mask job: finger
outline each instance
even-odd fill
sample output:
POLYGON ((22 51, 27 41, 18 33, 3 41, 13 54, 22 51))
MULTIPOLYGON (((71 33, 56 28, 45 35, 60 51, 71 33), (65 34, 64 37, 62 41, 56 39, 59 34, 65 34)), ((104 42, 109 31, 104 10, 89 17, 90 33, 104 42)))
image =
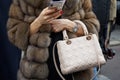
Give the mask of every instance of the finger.
POLYGON ((56 31, 55 27, 52 27, 52 31, 55 32, 56 32, 56 31))
POLYGON ((54 19, 56 23, 57 19, 57 18, 61 16, 62 15, 58 13, 60 12, 54 14, 50 16, 48 16, 47 15, 46 20, 51 21, 53 21, 54 23, 54 19))
POLYGON ((47 17, 49 18, 55 18, 61 15, 59 11, 57 12, 52 14, 47 17))
POLYGON ((51 18, 46 21, 50 24, 54 23, 52 21, 56 19, 53 18, 51 18))
POLYGON ((58 21, 57 20, 56 18, 60 16, 61 15, 57 15, 53 17, 49 16, 45 17, 45 20, 50 23, 54 23, 58 21), (54 21, 55 19, 56 21, 54 21))
POLYGON ((53 31, 56 32, 61 32, 59 31, 63 30, 61 26, 59 25, 60 26, 53 25, 53 31))
POLYGON ((56 27, 55 32, 59 32, 63 29, 60 28, 57 28, 56 27))
POLYGON ((55 32, 59 32, 59 29, 57 28, 53 28, 54 33, 55 32))
MULTIPOLYGON (((63 14, 63 11, 61 9, 58 14, 56 13, 57 14, 52 16, 54 17, 51 18, 56 19, 59 17, 63 14)), ((55 22, 58 20, 54 20, 52 22, 56 21, 55 22)))
POLYGON ((45 11, 45 15, 48 15, 56 12, 58 10, 55 8, 47 8, 45 11))
POLYGON ((62 15, 63 14, 59 14, 53 17, 55 18, 56 19, 62 15))
POLYGON ((52 28, 54 32, 56 31, 57 27, 56 25, 52 25, 52 28))
POLYGON ((51 15, 51 17, 54 17, 55 19, 59 17, 63 14, 62 11, 62 10, 59 11, 51 15))

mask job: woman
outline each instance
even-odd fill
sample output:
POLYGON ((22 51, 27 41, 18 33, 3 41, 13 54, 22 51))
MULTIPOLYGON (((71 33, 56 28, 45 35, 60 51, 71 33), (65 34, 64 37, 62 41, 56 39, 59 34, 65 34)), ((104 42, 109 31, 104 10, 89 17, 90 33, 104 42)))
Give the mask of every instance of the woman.
MULTIPOLYGON (((49 8, 48 6, 50 2, 50 0, 13 0, 13 2, 11 5, 9 15, 8 24, 7 22, 8 34, 9 40, 16 46, 25 52, 20 62, 20 68, 18 72, 18 80, 61 80, 56 71, 54 65, 52 58, 52 48, 55 42, 61 39, 62 39, 62 32, 65 28, 71 38, 73 37, 80 36, 84 35, 83 30, 81 24, 78 24, 76 29, 76 24, 74 20, 82 21, 87 27, 89 32, 98 35, 99 27, 99 23, 95 15, 92 10, 92 7, 91 0, 66 0, 66 1, 62 10, 58 10, 55 8, 49 8)), ((75 80, 88 80, 91 78, 93 70, 89 69, 87 70, 82 71, 75 73, 74 72, 74 76, 75 80)), ((72 80, 72 79, 71 75, 67 75, 65 76, 66 80, 72 80)), ((58 64, 59 66, 59 61, 58 64)))
POLYGON ((110 10, 110 0, 98 0, 100 1, 96 0, 92 0, 93 2, 93 11, 94 11, 96 15, 99 20, 100 24, 99 38, 99 39, 102 50, 105 55, 106 52, 105 45, 105 41, 107 34, 106 36, 107 32, 107 25, 109 20, 109 16, 110 12, 109 14, 110 10), (102 7, 99 7, 100 6, 102 7), (103 16, 104 16, 104 17, 103 18, 103 16))

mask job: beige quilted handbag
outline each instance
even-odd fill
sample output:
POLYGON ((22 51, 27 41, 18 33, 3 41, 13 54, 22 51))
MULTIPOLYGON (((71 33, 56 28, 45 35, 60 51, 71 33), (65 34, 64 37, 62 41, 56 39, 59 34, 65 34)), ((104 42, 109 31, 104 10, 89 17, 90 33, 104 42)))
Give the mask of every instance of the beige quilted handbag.
MULTIPOLYGON (((106 62, 103 55, 101 48, 99 44, 97 36, 94 34, 88 34, 88 32, 86 27, 84 24, 83 28, 85 35, 85 36, 69 39, 65 29, 63 32, 64 40, 61 40, 57 42, 58 56, 59 56, 60 66, 61 72, 64 74, 68 74, 83 70, 87 69, 92 67, 99 66, 106 63, 106 62)), ((54 50, 53 49, 53 54, 55 66, 57 67, 56 63, 54 50)), ((58 72, 59 72, 58 68, 56 68, 58 72)))

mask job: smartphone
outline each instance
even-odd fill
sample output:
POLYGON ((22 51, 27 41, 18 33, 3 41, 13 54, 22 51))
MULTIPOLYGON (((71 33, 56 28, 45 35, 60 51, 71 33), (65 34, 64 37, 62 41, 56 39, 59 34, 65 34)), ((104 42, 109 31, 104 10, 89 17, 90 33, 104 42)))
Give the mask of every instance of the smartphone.
POLYGON ((53 0, 55 1, 52 0, 50 3, 49 7, 55 7, 59 10, 62 9, 66 0, 53 0))

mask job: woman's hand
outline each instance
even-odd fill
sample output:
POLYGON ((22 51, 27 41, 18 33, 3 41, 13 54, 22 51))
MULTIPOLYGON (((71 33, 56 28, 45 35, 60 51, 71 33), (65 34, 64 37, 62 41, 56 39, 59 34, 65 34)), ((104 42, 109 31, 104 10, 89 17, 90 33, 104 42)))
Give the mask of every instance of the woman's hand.
POLYGON ((59 32, 65 29, 69 31, 72 31, 73 28, 76 24, 72 21, 68 19, 56 19, 49 22, 50 23, 52 24, 53 31, 55 32, 59 32))
POLYGON ((71 32, 73 32, 73 29, 76 25, 78 28, 77 32, 74 33, 78 36, 80 36, 84 35, 84 32, 81 24, 77 24, 74 22, 68 19, 56 19, 49 22, 53 25, 52 26, 54 32, 59 32, 64 30, 65 29, 71 32))
POLYGON ((42 11, 38 17, 38 21, 39 20, 41 24, 48 24, 48 22, 61 16, 61 10, 57 10, 54 6, 54 8, 50 8, 48 7, 46 8, 42 11))
POLYGON ((33 34, 37 32, 43 23, 44 24, 49 24, 50 21, 59 17, 62 15, 62 10, 58 10, 55 8, 50 8, 48 7, 44 9, 43 10, 37 18, 31 23, 30 28, 30 33, 33 34))

